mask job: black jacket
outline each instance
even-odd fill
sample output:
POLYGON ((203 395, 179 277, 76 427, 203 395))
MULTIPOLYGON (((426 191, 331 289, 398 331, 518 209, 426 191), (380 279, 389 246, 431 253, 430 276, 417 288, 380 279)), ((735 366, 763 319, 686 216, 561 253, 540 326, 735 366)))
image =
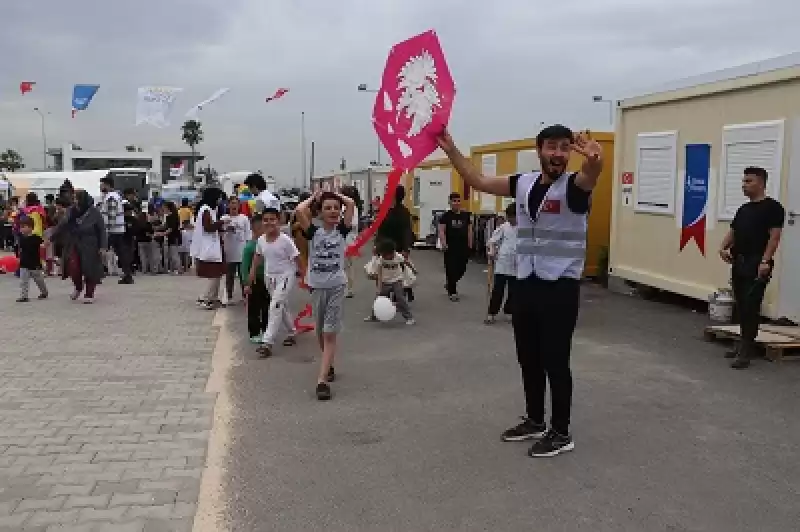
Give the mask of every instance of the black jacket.
POLYGON ((400 252, 410 250, 413 243, 413 233, 411 213, 404 205, 400 204, 391 208, 383 222, 378 228, 377 235, 378 239, 387 239, 394 242, 396 250, 400 252))

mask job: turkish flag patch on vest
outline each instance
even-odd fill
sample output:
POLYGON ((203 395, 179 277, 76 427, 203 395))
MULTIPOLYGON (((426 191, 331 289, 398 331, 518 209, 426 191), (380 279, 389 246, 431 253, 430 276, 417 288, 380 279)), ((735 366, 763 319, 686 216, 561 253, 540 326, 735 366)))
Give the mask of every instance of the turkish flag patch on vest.
POLYGON ((555 214, 560 214, 561 210, 561 200, 546 199, 543 204, 541 210, 542 213, 555 214))

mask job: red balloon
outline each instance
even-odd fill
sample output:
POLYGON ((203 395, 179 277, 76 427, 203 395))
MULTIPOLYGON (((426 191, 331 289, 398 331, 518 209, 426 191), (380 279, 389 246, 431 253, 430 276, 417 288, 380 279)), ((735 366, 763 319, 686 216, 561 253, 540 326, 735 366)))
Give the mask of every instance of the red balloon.
POLYGON ((358 255, 360 248, 373 236, 384 220, 394 203, 395 194, 403 174, 403 169, 395 167, 389 174, 387 178, 386 192, 381 203, 375 219, 372 224, 358 235, 356 240, 346 249, 345 256, 350 257, 358 255))
POLYGON ((4 257, 0 257, 0 273, 13 273, 17 271, 19 267, 19 259, 15 256, 9 255, 4 257))

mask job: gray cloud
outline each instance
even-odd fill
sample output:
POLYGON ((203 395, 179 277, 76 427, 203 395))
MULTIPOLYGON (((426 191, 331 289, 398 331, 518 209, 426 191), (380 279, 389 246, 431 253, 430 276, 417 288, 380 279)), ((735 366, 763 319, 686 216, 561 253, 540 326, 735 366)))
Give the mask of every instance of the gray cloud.
POLYGON ((180 148, 179 122, 187 109, 223 85, 233 88, 229 94, 202 112, 207 141, 200 148, 219 170, 262 169, 290 183, 300 172, 300 114, 305 110, 307 137, 317 143, 317 169, 333 169, 344 156, 352 167, 374 159, 378 144, 370 123, 373 96, 355 91, 359 82, 377 86, 388 51, 393 43, 433 27, 438 32, 459 90, 450 127, 463 146, 534 135, 540 122, 557 122, 600 130, 608 127, 607 110, 591 102, 593 93, 612 97, 671 80, 794 51, 793 2, 742 0, 606 0, 594 3, 583 0, 564 0, 554 3, 507 0, 490 8, 480 1, 356 0, 275 2, 191 0, 142 0, 130 3, 89 0, 31 0, 4 5, 0 45, 5 57, 0 89, 0 148, 18 148, 31 166, 39 165, 41 145, 39 118, 31 107, 46 108, 49 145, 73 140, 86 148, 109 149, 132 143, 180 148), (183 87, 171 128, 164 130, 133 126, 136 88, 149 83, 183 87), (99 83, 102 88, 87 112, 69 119, 71 88, 74 83, 99 83), (20 97, 17 86, 22 79, 38 81, 35 92, 20 97), (267 105, 263 99, 278 87, 290 87, 291 93, 267 105))

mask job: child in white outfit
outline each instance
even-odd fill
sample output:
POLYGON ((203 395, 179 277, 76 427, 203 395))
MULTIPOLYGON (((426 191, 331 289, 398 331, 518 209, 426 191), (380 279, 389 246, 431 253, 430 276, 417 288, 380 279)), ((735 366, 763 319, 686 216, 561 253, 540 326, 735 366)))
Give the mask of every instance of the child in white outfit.
POLYGON ((292 239, 280 230, 278 209, 268 207, 263 214, 263 222, 264 232, 257 241, 255 254, 248 281, 251 286, 255 282, 257 268, 264 267, 264 280, 270 296, 270 303, 268 324, 262 339, 262 345, 258 350, 262 359, 272 355, 272 351, 282 328, 286 329, 287 335, 283 342, 284 347, 296 345, 295 331, 292 314, 289 307, 289 299, 296 282, 300 254, 292 239))

